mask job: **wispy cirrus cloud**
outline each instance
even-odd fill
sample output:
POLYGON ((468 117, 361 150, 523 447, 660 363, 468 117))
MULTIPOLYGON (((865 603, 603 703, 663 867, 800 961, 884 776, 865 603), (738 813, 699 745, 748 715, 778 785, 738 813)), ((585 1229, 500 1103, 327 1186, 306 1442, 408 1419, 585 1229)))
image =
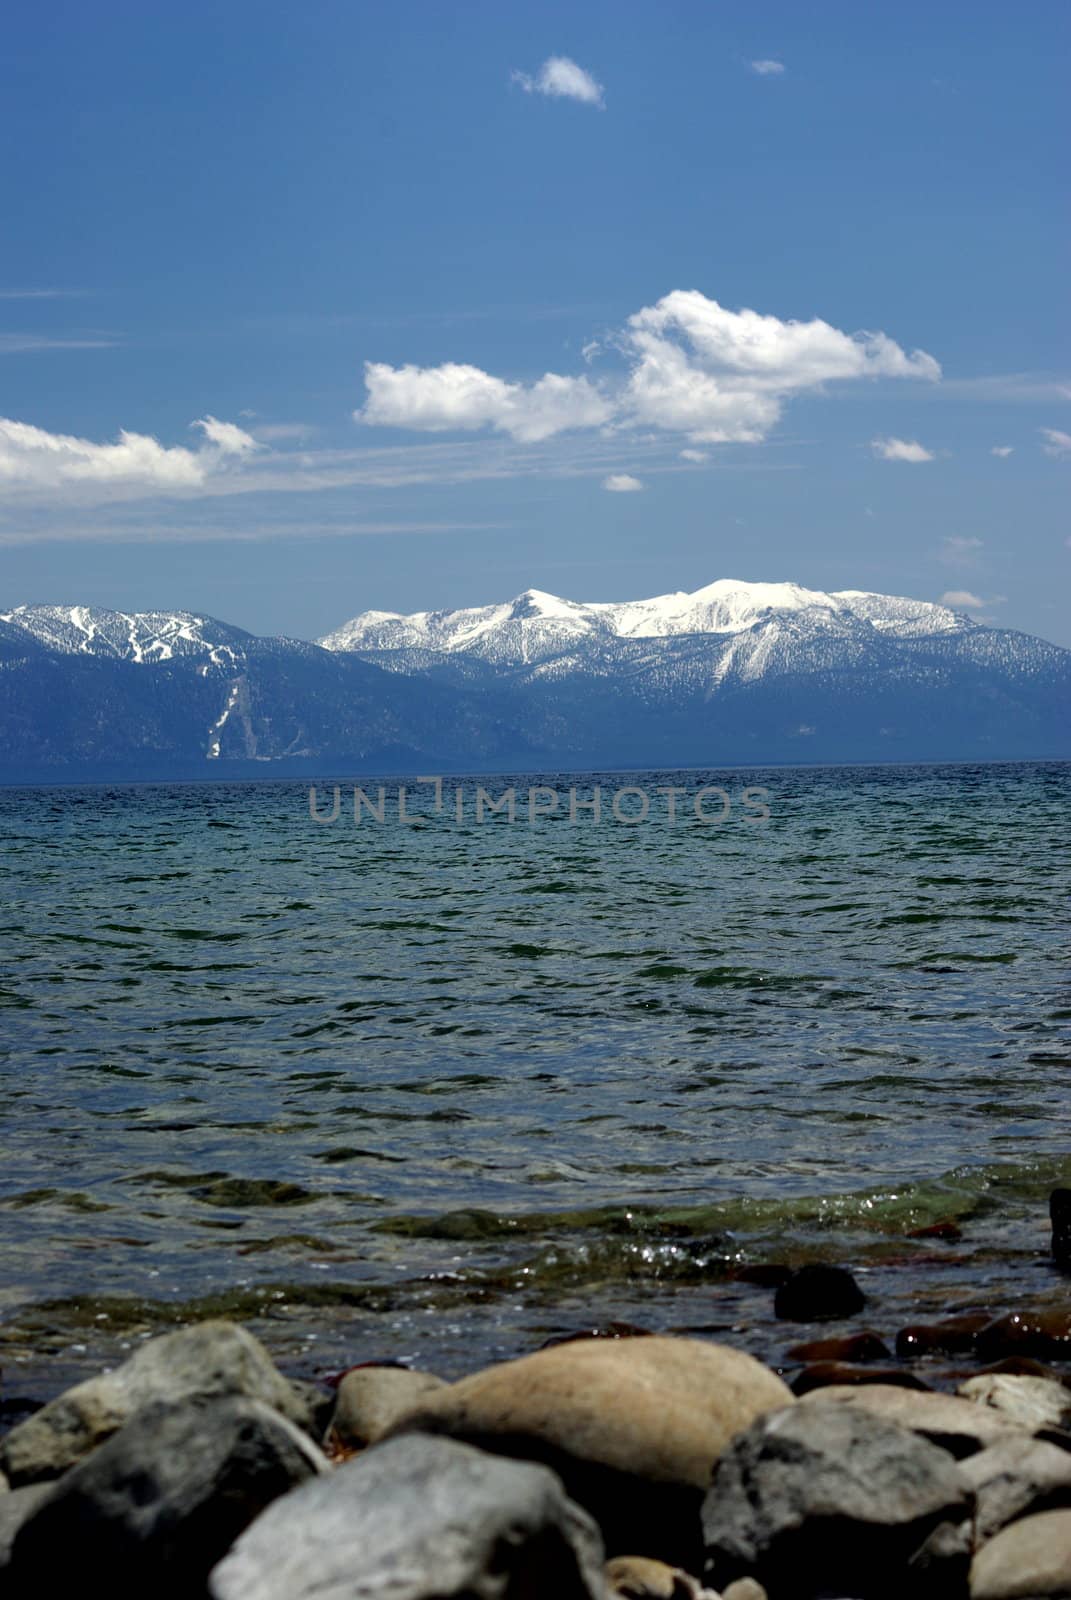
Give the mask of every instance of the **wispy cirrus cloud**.
POLYGON ((565 98, 605 110, 605 89, 591 73, 566 56, 552 56, 546 60, 534 75, 517 70, 512 71, 511 79, 527 93, 538 94, 552 98, 565 98))
POLYGON ((490 428, 518 439, 542 439, 573 429, 641 427, 681 435, 693 445, 762 442, 779 422, 785 403, 800 392, 822 390, 827 383, 880 378, 938 381, 942 369, 933 357, 919 349, 909 353, 883 332, 846 333, 818 318, 803 323, 745 309, 733 312, 698 291, 676 291, 633 314, 616 336, 584 349, 588 360, 608 350, 624 358, 625 372, 600 380, 549 373, 530 386, 505 380, 468 364, 449 363, 434 367, 366 362, 367 403, 353 414, 359 423, 421 431, 490 428))
POLYGON ((943 540, 937 556, 944 565, 955 568, 967 568, 975 565, 978 557, 978 553, 984 546, 984 541, 975 536, 947 536, 943 540))
POLYGON ((997 458, 1004 459, 1010 456, 1014 451, 1014 447, 1005 445, 991 447, 990 454, 997 458))
POLYGON ((76 298, 84 297, 89 291, 81 289, 39 287, 35 288, 0 288, 0 301, 25 301, 76 298))
POLYGON ((1045 427, 1040 430, 1044 441, 1041 449, 1048 455, 1058 458, 1065 458, 1071 455, 1071 436, 1068 432, 1057 429, 1045 427))
POLYGON ((894 437, 872 439, 871 448, 876 456, 886 461, 918 464, 933 461, 936 456, 916 440, 905 440, 894 437))
POLYGON ((0 355, 22 354, 55 351, 92 350, 113 348, 120 342, 112 336, 54 336, 29 333, 0 333, 0 355))
POLYGON ((775 77, 784 75, 786 68, 782 61, 772 58, 761 58, 750 61, 749 65, 754 74, 765 77, 775 77))

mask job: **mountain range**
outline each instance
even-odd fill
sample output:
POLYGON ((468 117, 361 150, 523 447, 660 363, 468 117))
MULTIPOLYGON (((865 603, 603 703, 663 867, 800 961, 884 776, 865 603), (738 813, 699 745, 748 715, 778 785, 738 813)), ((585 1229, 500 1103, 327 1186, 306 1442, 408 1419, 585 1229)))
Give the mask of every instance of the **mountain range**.
POLYGON ((127 613, 83 606, 20 606, 0 613, 0 780, 12 782, 428 771, 553 770, 826 762, 1071 758, 1071 651, 1019 632, 987 626, 943 605, 853 590, 825 593, 792 584, 720 580, 696 591, 629 602, 576 602, 533 589, 504 604, 406 615, 367 610, 316 642, 257 636, 216 619, 186 612, 127 613))

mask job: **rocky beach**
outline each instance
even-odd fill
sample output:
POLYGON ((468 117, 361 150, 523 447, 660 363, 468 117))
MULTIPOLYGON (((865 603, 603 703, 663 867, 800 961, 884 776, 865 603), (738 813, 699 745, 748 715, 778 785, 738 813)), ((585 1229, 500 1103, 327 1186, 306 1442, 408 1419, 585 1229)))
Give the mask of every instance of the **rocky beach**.
MULTIPOLYGON (((714 1338, 667 1335, 598 1320, 452 1382, 396 1359, 363 1355, 342 1371, 283 1375, 260 1340, 232 1321, 205 1321, 145 1341, 122 1363, 25 1412, 0 1439, 0 1585, 15 1600, 71 1593, 92 1571, 116 1600, 152 1593, 172 1600, 559 1600, 894 1600, 1054 1600, 1071 1595, 1071 1304, 1059 1291, 1045 1310, 963 1314, 895 1329, 871 1324, 866 1296, 847 1267, 816 1263, 754 1270, 787 1334, 781 1370, 714 1338)), ((1070 1190, 1050 1195, 1051 1274, 1066 1285, 1070 1190)))

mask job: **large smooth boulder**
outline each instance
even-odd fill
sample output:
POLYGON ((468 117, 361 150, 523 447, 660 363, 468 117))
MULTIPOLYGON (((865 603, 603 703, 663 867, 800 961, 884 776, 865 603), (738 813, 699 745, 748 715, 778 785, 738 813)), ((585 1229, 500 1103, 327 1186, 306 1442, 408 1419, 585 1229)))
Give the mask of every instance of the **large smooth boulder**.
POLYGON ((364 1448, 376 1442, 406 1418, 431 1396, 448 1387, 444 1381, 430 1374, 392 1366, 368 1366, 349 1370, 339 1384, 332 1428, 340 1443, 347 1447, 364 1448))
POLYGON ((329 1478, 310 1483, 276 1503, 250 1527, 211 1575, 210 1591, 215 1600, 395 1600, 538 1600, 603 1600, 603 1553, 598 1531, 588 1516, 567 1499, 560 1481, 544 1467, 496 1458, 449 1440, 410 1435, 379 1444, 341 1467, 329 1478))
POLYGON ((15 1535, 11 1553, 8 1591, 19 1600, 80 1592, 89 1572, 98 1576, 111 1600, 143 1600, 148 1593, 166 1600, 193 1600, 204 1593, 208 1573, 247 1525, 274 1500, 305 1480, 331 1470, 326 1458, 294 1424, 255 1399, 198 1399, 174 1405, 159 1404, 147 1407, 54 1486, 15 1535))
POLYGON ((309 1404, 277 1370, 262 1344, 239 1326, 221 1321, 208 1321, 150 1341, 118 1368, 75 1386, 42 1408, 0 1440, 0 1466, 14 1486, 56 1478, 116 1432, 144 1406, 158 1402, 176 1403, 194 1396, 243 1396, 261 1401, 300 1425, 309 1422, 309 1404))
POLYGON ((798 1600, 814 1595, 890 1596, 924 1592, 909 1564, 939 1527, 960 1525, 970 1514, 973 1496, 955 1461, 944 1451, 906 1429, 850 1406, 800 1405, 762 1417, 732 1443, 717 1464, 702 1510, 707 1581, 719 1586, 738 1577, 754 1576, 775 1600, 783 1596, 798 1600))
POLYGON ((800 1399, 800 1404, 807 1407, 841 1405, 864 1410, 877 1417, 911 1429, 961 1459, 1003 1439, 1022 1436, 1024 1426, 996 1410, 962 1398, 935 1392, 919 1392, 897 1386, 876 1385, 834 1386, 816 1389, 800 1399))
POLYGON ((476 1373, 433 1396, 401 1426, 408 1430, 442 1434, 501 1454, 543 1462, 560 1475, 570 1496, 596 1516, 611 1557, 637 1552, 692 1571, 700 1553, 698 1512, 715 1461, 735 1435, 764 1413, 793 1402, 786 1384, 757 1361, 735 1349, 697 1340, 655 1336, 639 1339, 574 1343, 555 1347, 476 1373))
POLYGON ((970 1600, 1044 1600, 1056 1597, 1062 1600, 1071 1595, 1071 1510, 1055 1510, 1038 1514, 1012 1523, 981 1547, 975 1556, 970 1569, 970 1600))
POLYGON ((1071 1507, 1071 1453, 1049 1442, 1031 1437, 1020 1437, 1003 1441, 963 1461, 960 1469, 976 1493, 975 1530, 978 1543, 991 1537, 1009 1522, 1035 1512, 1071 1507))

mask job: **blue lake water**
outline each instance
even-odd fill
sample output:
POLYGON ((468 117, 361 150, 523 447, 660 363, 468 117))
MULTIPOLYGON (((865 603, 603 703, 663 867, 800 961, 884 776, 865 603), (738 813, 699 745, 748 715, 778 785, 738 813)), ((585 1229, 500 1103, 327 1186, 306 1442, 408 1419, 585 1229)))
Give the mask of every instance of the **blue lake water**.
POLYGON ((1045 1261, 1047 1188, 1071 1181, 1071 1071, 1067 891, 1071 878, 1071 766, 1019 765, 481 778, 491 796, 518 789, 518 818, 476 812, 476 782, 446 781, 441 811, 429 786, 407 782, 408 821, 398 821, 397 784, 385 784, 382 821, 353 817, 351 780, 335 823, 311 820, 307 784, 289 783, 0 790, 3 967, 0 976, 0 1362, 20 1383, 45 1393, 174 1321, 212 1311, 243 1317, 301 1371, 380 1353, 406 1353, 446 1371, 528 1347, 552 1331, 618 1316, 656 1327, 711 1327, 774 1359, 784 1343, 762 1290, 731 1277, 740 1263, 833 1257, 856 1267, 888 1329, 907 1311, 1067 1298, 1045 1261), (645 821, 617 821, 610 800, 626 783, 652 797, 645 821), (536 783, 558 792, 557 810, 527 821, 527 790, 536 783), (964 1233, 958 1245, 910 1234, 951 1217, 964 1233), (706 796, 696 817, 695 791, 717 784, 729 802, 706 796), (768 790, 766 822, 743 791, 768 790), (582 804, 601 785, 602 818, 582 804), (683 789, 668 817, 664 787, 683 789))

